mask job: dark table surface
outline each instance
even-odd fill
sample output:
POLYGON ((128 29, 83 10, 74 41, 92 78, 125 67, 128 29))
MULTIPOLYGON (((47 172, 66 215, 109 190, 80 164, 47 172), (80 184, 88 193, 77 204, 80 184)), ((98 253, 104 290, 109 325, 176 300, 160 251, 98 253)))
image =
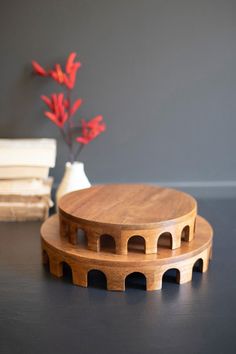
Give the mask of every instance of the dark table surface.
POLYGON ((39 230, 40 222, 16 223, 0 223, 0 353, 19 353, 23 354, 52 353, 106 354, 183 353, 225 354, 236 353, 236 284, 235 280, 236 262, 236 200, 211 200, 199 200, 199 212, 211 222, 215 231, 213 260, 206 274, 194 273, 193 282, 182 285, 166 282, 162 291, 146 292, 140 289, 129 288, 126 292, 109 292, 100 288, 81 288, 71 284, 69 275, 62 279, 53 278, 41 263, 41 256, 39 230))

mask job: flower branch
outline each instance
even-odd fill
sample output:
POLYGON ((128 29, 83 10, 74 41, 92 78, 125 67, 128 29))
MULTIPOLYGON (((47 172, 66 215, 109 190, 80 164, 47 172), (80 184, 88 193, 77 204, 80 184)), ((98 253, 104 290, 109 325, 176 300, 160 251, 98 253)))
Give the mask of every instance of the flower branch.
POLYGON ((65 70, 64 72, 60 64, 55 64, 53 69, 45 70, 37 61, 32 61, 33 70, 35 74, 43 77, 47 77, 51 78, 63 87, 66 91, 66 97, 64 92, 54 93, 49 97, 42 95, 41 98, 46 105, 48 110, 44 112, 45 117, 52 121, 60 130, 63 138, 69 149, 70 161, 72 164, 76 160, 84 147, 86 145, 93 140, 99 135, 106 130, 106 126, 101 115, 95 117, 87 122, 81 118, 75 126, 73 118, 84 101, 80 98, 79 98, 72 103, 71 95, 76 82, 77 73, 82 64, 78 61, 75 61, 76 57, 76 53, 71 53, 68 58, 65 66, 65 70), (75 131, 79 132, 79 136, 74 137, 74 133, 75 131), (79 144, 78 147, 74 145, 79 144))

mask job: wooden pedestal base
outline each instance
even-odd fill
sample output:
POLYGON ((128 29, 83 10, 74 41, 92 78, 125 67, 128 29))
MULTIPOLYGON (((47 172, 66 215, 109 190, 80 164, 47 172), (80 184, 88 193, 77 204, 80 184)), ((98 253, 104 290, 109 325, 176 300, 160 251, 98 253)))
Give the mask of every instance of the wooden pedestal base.
POLYGON ((195 236, 191 242, 182 241, 181 247, 173 250, 165 247, 159 247, 157 253, 147 254, 136 252, 130 252, 127 254, 121 255, 109 252, 109 244, 106 251, 95 252, 88 249, 86 244, 78 244, 74 245, 69 242, 67 237, 60 236, 58 215, 54 215, 45 221, 41 229, 41 234, 43 258, 44 263, 49 262, 51 273, 60 278, 63 274, 63 261, 71 267, 73 279, 73 283, 80 286, 87 287, 88 283, 88 272, 91 270, 99 270, 105 274, 107 281, 107 289, 112 290, 125 291, 125 280, 127 276, 134 272, 142 273, 146 279, 146 290, 157 290, 162 288, 162 279, 165 272, 170 269, 176 269, 178 276, 177 281, 182 284, 191 281, 193 268, 194 265, 199 259, 202 264, 202 273, 207 270, 212 248, 212 228, 206 220, 198 216, 196 220, 195 236))

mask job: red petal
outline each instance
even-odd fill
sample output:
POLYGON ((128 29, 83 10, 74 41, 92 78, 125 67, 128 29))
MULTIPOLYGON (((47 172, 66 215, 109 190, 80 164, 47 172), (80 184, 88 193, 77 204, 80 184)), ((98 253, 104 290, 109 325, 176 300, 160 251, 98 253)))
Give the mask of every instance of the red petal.
POLYGON ((69 77, 67 77, 66 84, 69 89, 73 89, 75 84, 76 74, 76 72, 75 71, 71 71, 69 77))
POLYGON ((57 96, 56 94, 52 94, 51 96, 52 98, 53 110, 57 117, 59 117, 59 113, 60 115, 59 111, 58 102, 57 96))
POLYGON ((64 80, 64 77, 62 69, 60 65, 58 64, 56 64, 55 67, 56 70, 59 83, 62 84, 64 80))
POLYGON ((42 95, 41 98, 47 106, 51 109, 53 109, 53 105, 52 104, 51 99, 46 96, 42 95))
POLYGON ((46 76, 48 75, 46 71, 40 64, 35 61, 32 61, 32 65, 34 70, 38 75, 42 76, 46 76))
POLYGON ((82 144, 87 144, 91 141, 87 138, 83 137, 78 137, 77 136, 76 141, 81 143, 82 144))
POLYGON ((64 78, 63 79, 66 86, 70 89, 73 87, 70 87, 70 82, 67 76, 65 75, 67 74, 64 74, 64 78))
POLYGON ((62 115, 62 125, 64 125, 64 123, 68 120, 68 116, 69 117, 67 112, 63 112, 65 113, 62 115))
POLYGON ((66 73, 68 73, 69 75, 72 66, 73 66, 76 55, 76 54, 77 53, 73 52, 69 54, 66 65, 66 73))
POLYGON ((55 114, 54 114, 50 112, 45 112, 45 116, 55 123, 55 124, 60 127, 64 124, 61 124, 61 122, 59 122, 55 114))
POLYGON ((65 112, 64 101, 64 94, 62 93, 61 92, 58 96, 58 108, 60 113, 61 119, 63 122, 64 123, 68 118, 68 114, 69 113, 65 112))
POLYGON ((64 109, 63 105, 63 101, 64 95, 65 94, 61 93, 59 95, 58 93, 57 102, 58 106, 59 110, 60 110, 64 109))
POLYGON ((50 72, 50 76, 57 82, 59 82, 59 80, 58 73, 55 71, 51 70, 50 72))
POLYGON ((45 112, 46 117, 47 117, 52 120, 55 121, 56 119, 56 115, 51 112, 45 112))
POLYGON ((77 71, 73 70, 70 75, 70 84, 71 88, 74 88, 76 77, 76 72, 77 71))
POLYGON ((71 79, 66 76, 66 74, 64 74, 64 82, 68 89, 73 89, 73 85, 74 86, 72 82, 71 83, 71 79))
POLYGON ((100 115, 95 117, 94 118, 87 122, 88 127, 93 128, 99 127, 100 126, 98 125, 103 123, 103 116, 100 115))
POLYGON ((70 73, 68 75, 64 75, 64 81, 66 85, 69 89, 73 89, 75 84, 76 79, 76 75, 78 68, 82 65, 78 62, 74 63, 76 64, 73 64, 70 70, 70 73))
POLYGON ((82 64, 79 62, 75 62, 72 67, 71 70, 72 72, 74 70, 76 73, 77 71, 81 66, 82 64))
POLYGON ((81 105, 82 103, 82 99, 79 99, 75 101, 70 111, 70 114, 73 115, 78 109, 81 105))

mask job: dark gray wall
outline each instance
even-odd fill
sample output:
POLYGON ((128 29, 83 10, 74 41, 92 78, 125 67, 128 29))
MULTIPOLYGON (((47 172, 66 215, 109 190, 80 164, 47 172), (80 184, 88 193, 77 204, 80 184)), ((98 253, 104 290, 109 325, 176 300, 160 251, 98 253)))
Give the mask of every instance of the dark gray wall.
POLYGON ((1 0, 0 10, 1 70, 0 88, 1 92, 0 99, 1 116, 0 137, 54 137, 58 139, 58 153, 57 166, 53 173, 59 182, 67 156, 67 151, 55 126, 45 119, 39 95, 56 89, 55 85, 30 75, 30 63, 33 58, 44 64, 53 64, 56 60, 63 62, 69 52, 76 50, 84 66, 78 76, 77 93, 86 100, 81 112, 86 119, 98 113, 103 114, 108 126, 106 134, 100 137, 85 149, 81 157, 85 163, 88 176, 94 182, 138 181, 171 183, 176 182, 211 185, 235 185, 236 167, 236 139, 236 0, 230 0, 53 0, 23 0, 19 1, 1 0))

